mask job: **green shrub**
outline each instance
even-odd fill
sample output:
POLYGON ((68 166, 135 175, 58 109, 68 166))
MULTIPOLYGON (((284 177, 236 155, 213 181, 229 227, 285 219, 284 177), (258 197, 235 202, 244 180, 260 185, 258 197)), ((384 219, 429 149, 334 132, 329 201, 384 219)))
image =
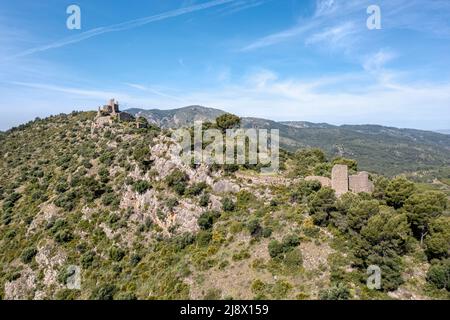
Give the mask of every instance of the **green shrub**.
POLYGON ((125 251, 119 247, 113 246, 112 248, 111 246, 109 253, 110 259, 117 262, 121 261, 124 257, 125 255, 125 251))
POLYGON ((206 246, 209 244, 212 239, 212 234, 210 230, 201 230, 197 235, 197 244, 201 246, 206 246))
POLYGON ((219 213, 210 211, 203 213, 198 219, 198 223, 199 227, 203 230, 207 230, 212 228, 214 223, 220 215, 219 213))
POLYGON ((189 233, 184 233, 184 234, 177 236, 174 240, 177 251, 181 251, 182 250, 193 243, 194 243, 195 239, 195 237, 193 234, 189 233))
POLYGON ((109 193, 105 193, 102 197, 102 204, 106 206, 111 206, 115 207, 119 205, 120 204, 120 200, 118 196, 113 192, 107 192, 109 193))
POLYGON ((276 240, 272 240, 270 241, 268 246, 269 254, 272 258, 277 259, 284 259, 286 254, 291 251, 300 244, 300 240, 298 236, 291 234, 293 235, 288 235, 283 238, 282 242, 280 242, 276 240))
POLYGON ((298 185, 294 186, 294 190, 291 192, 290 197, 292 202, 300 202, 307 198, 308 197, 313 193, 318 191, 322 188, 320 182, 315 180, 311 181, 302 180, 298 185))
POLYGON ((187 187, 189 178, 186 173, 185 173, 178 169, 175 169, 171 174, 166 177, 166 182, 169 187, 173 188, 173 189, 176 193, 180 195, 184 195, 185 192, 187 187))
POLYGON ((165 204, 169 210, 169 211, 173 211, 173 209, 177 206, 178 206, 179 203, 177 199, 175 198, 170 198, 166 200, 165 204))
POLYGON ((329 289, 320 291, 319 296, 320 300, 346 300, 350 299, 351 295, 350 296, 350 291, 347 286, 341 283, 338 284, 329 289))
POLYGON ((287 252, 292 249, 296 247, 300 244, 300 240, 298 236, 293 234, 289 235, 286 235, 282 240, 283 251, 287 252))
POLYGON ((273 230, 269 227, 265 228, 264 228, 262 232, 262 236, 265 238, 269 238, 272 234, 273 230))
POLYGON ((269 254, 271 257, 272 258, 281 258, 284 253, 284 249, 282 243, 276 240, 271 240, 268 246, 269 254))
POLYGON ((116 286, 112 284, 105 284, 96 288, 92 293, 90 298, 94 300, 113 300, 115 294, 118 290, 116 286))
POLYGON ((216 123, 217 127, 218 127, 224 131, 227 129, 232 129, 240 126, 241 120, 238 116, 231 114, 226 113, 216 118, 216 123))
POLYGON ((250 258, 250 254, 248 250, 246 249, 242 249, 242 250, 234 254, 233 253, 232 260, 237 261, 245 260, 246 259, 250 258))
POLYGON ((135 266, 142 260, 142 257, 138 254, 133 254, 130 259, 130 265, 134 267, 135 266))
POLYGON ((36 248, 32 247, 29 247, 24 250, 21 255, 21 261, 26 264, 30 263, 35 256, 36 256, 37 252, 38 252, 36 248))
POLYGON ((152 187, 151 185, 148 181, 144 180, 140 180, 135 182, 134 181, 133 187, 133 191, 139 193, 139 194, 143 194, 152 187))
POLYGON ((138 164, 141 170, 148 170, 151 168, 152 162, 150 158, 151 156, 150 149, 148 145, 144 144, 140 144, 134 149, 133 153, 133 157, 138 164))
POLYGON ((303 262, 302 254, 300 250, 300 249, 297 248, 286 253, 285 260, 284 258, 284 263, 290 268, 298 268, 302 266, 303 262))
POLYGON ((263 230, 259 222, 260 221, 256 219, 252 219, 247 225, 247 228, 249 232, 252 237, 256 238, 260 237, 263 233, 263 230))
POLYGON ((231 199, 227 197, 222 199, 222 209, 227 212, 231 212, 235 210, 235 204, 232 199, 231 199))
POLYGON ((278 280, 274 285, 272 289, 272 294, 274 299, 278 299, 278 300, 282 299, 286 299, 287 296, 289 292, 292 288, 292 285, 289 283, 283 280, 278 280))
POLYGON ((204 194, 200 197, 199 201, 199 205, 202 207, 207 207, 209 203, 210 199, 210 196, 208 194, 204 194))
POLYGON ((56 241, 59 243, 65 243, 70 242, 73 238, 73 234, 68 230, 63 230, 56 232, 54 236, 56 241))
POLYGON ((310 209, 314 223, 321 226, 324 226, 328 225, 329 220, 331 216, 331 213, 337 210, 335 205, 336 199, 335 192, 331 188, 325 187, 320 189, 317 193, 311 195, 311 198, 309 203, 310 209))
POLYGON ((402 207, 410 196, 414 193, 415 189, 415 184, 403 177, 399 177, 389 182, 386 188, 385 193, 386 200, 388 205, 393 207, 397 209, 402 207))
POLYGON ((450 260, 448 259, 437 263, 433 264, 429 269, 427 273, 427 281, 431 283, 439 289, 445 289, 450 292, 450 260))
POLYGON ((187 187, 186 194, 188 196, 197 196, 201 194, 207 187, 207 184, 204 182, 200 182, 194 184, 188 188, 187 187))
POLYGON ((436 259, 443 259, 450 258, 450 217, 444 216, 433 220, 430 224, 429 229, 429 233, 425 239, 425 252, 429 260, 436 259))
POLYGON ((86 253, 82 255, 81 260, 81 264, 84 269, 86 269, 92 266, 95 256, 94 252, 86 252, 86 253))

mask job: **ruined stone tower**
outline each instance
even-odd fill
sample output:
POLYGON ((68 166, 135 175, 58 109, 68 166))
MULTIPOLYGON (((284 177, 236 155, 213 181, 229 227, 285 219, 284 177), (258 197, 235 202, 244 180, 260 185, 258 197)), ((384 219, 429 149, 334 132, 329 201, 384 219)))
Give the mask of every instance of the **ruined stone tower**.
POLYGON ((348 175, 348 167, 345 165, 335 164, 332 169, 332 178, 330 179, 326 177, 314 176, 309 176, 304 179, 310 181, 315 180, 320 182, 323 187, 331 187, 335 192, 338 197, 350 191, 356 193, 366 192, 367 193, 372 193, 374 190, 374 186, 373 182, 369 178, 369 173, 364 171, 360 172, 355 175, 348 175))
POLYGON ((369 180, 369 173, 364 171, 362 172, 357 173, 359 174, 349 176, 349 187, 352 192, 358 193, 362 192, 366 192, 368 193, 373 192, 374 188, 374 187, 373 183, 369 180))
POLYGON ((349 187, 348 168, 346 165, 335 165, 332 169, 332 176, 331 183, 332 187, 335 191, 337 196, 339 196, 349 191, 349 187))

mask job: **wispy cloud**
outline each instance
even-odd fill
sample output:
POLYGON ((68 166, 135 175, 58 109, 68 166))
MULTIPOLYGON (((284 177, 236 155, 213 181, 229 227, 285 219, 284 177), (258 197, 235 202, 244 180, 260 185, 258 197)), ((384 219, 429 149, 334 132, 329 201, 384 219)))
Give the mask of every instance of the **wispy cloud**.
POLYGON ((233 14, 249 9, 260 6, 264 4, 269 1, 274 1, 272 0, 252 0, 248 1, 244 0, 238 0, 229 6, 225 8, 221 9, 218 10, 221 15, 224 16, 233 14))
POLYGON ((296 39, 302 39, 311 43, 312 40, 310 35, 311 33, 316 34, 318 38, 322 33, 323 37, 327 31, 329 33, 337 30, 338 26, 335 25, 337 18, 343 16, 347 17, 356 10, 357 4, 358 2, 354 0, 343 2, 339 0, 317 0, 315 12, 309 17, 304 17, 300 18, 297 24, 284 30, 263 37, 245 46, 240 50, 245 51, 250 51, 271 46, 296 39))
MULTIPOLYGON (((268 47, 281 43, 291 41, 302 41, 306 44, 316 43, 323 44, 329 39, 328 46, 339 44, 336 39, 341 40, 345 38, 354 37, 366 31, 365 22, 367 17, 366 12, 367 7, 374 3, 369 0, 316 0, 316 8, 312 16, 300 18, 297 24, 282 30, 255 40, 240 49, 245 52, 268 47), (353 30, 347 29, 350 25, 354 26, 353 30)), ((450 2, 446 0, 435 0, 431 1, 417 0, 380 0, 376 4, 380 5, 382 12, 383 29, 405 29, 428 33, 436 36, 450 38, 450 26, 448 22, 450 18, 450 2)))
POLYGON ((352 38, 357 32, 357 28, 354 22, 349 21, 326 29, 317 33, 315 33, 308 37, 305 41, 305 45, 312 45, 323 44, 327 47, 334 49, 335 48, 342 48, 346 50, 353 44, 352 38))
POLYGON ((32 48, 21 52, 6 59, 8 60, 14 58, 22 57, 49 50, 80 42, 106 33, 128 30, 154 22, 176 17, 190 13, 234 2, 235 0, 215 0, 200 4, 189 6, 159 14, 133 20, 108 26, 95 28, 85 32, 83 32, 75 36, 65 38, 55 42, 45 45, 32 48))

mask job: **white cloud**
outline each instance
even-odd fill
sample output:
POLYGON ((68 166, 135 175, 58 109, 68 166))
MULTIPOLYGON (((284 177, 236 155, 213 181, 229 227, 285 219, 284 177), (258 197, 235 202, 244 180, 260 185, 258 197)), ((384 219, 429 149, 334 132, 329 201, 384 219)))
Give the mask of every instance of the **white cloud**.
POLYGON ((384 68, 385 65, 392 60, 398 55, 393 52, 385 49, 381 49, 383 50, 380 50, 374 54, 366 56, 364 63, 363 61, 363 66, 365 70, 371 72, 378 71, 384 68))
POLYGON ((251 116, 279 120, 305 120, 317 122, 327 122, 336 124, 351 123, 374 123, 404 127, 431 129, 443 128, 450 123, 448 108, 450 104, 450 83, 438 84, 420 84, 396 82, 398 78, 393 71, 389 84, 366 73, 348 74, 340 76, 327 77, 305 80, 293 78, 283 78, 269 70, 257 70, 241 79, 233 85, 227 85, 205 90, 196 90, 177 95, 176 100, 172 96, 147 86, 136 84, 130 84, 117 90, 88 90, 81 88, 62 87, 52 85, 15 82, 15 85, 38 90, 49 98, 53 93, 67 93, 66 99, 70 102, 88 98, 93 103, 92 108, 114 96, 126 106, 131 107, 156 108, 180 107, 196 104, 218 108, 244 116, 251 116), (359 89, 362 82, 372 83, 363 90, 351 90, 351 84, 359 89), (131 93, 126 87, 141 90, 140 94, 131 93), (349 83, 349 89, 339 89, 342 83, 349 83), (331 86, 336 86, 336 90, 327 90, 331 86))

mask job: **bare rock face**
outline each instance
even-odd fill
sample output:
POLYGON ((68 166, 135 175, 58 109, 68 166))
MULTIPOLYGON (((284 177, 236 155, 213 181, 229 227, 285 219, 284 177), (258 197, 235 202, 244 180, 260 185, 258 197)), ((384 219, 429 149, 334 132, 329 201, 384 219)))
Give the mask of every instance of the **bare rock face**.
POLYGON ((152 159, 154 162, 152 168, 158 172, 158 176, 157 180, 162 180, 167 176, 171 174, 173 170, 178 169, 186 173, 189 177, 192 183, 204 182, 211 186, 213 182, 213 179, 210 174, 208 166, 204 164, 199 165, 197 168, 193 168, 178 155, 178 148, 174 140, 167 137, 159 138, 151 149, 152 159))
POLYGON ((47 286, 58 284, 58 271, 59 267, 63 265, 67 259, 66 254, 59 249, 54 243, 47 243, 38 250, 36 257, 36 261, 39 265, 44 271, 44 276, 43 283, 47 286))
POLYGON ((222 209, 222 207, 221 198, 214 195, 211 195, 210 198, 210 202, 209 209, 213 211, 221 211, 222 209))
POLYGON ((112 124, 112 119, 108 116, 102 116, 96 118, 92 125, 92 130, 99 129, 112 124))
POLYGON ((227 180, 222 180, 213 184, 213 191, 216 193, 222 194, 225 193, 238 193, 240 189, 239 185, 227 180))
POLYGON ((28 299, 33 298, 36 287, 36 275, 34 271, 30 267, 26 266, 21 272, 19 278, 15 280, 5 283, 4 291, 6 300, 24 300, 28 299))
POLYGON ((49 221, 61 215, 60 210, 52 203, 48 204, 44 204, 41 206, 41 210, 36 216, 33 220, 28 228, 27 233, 27 235, 36 231, 38 227, 43 225, 49 221))
POLYGON ((199 230, 198 224, 197 222, 198 218, 204 210, 198 206, 194 204, 190 203, 186 201, 182 201, 179 206, 174 209, 174 223, 179 226, 177 231, 181 233, 188 232, 195 232, 199 230))

